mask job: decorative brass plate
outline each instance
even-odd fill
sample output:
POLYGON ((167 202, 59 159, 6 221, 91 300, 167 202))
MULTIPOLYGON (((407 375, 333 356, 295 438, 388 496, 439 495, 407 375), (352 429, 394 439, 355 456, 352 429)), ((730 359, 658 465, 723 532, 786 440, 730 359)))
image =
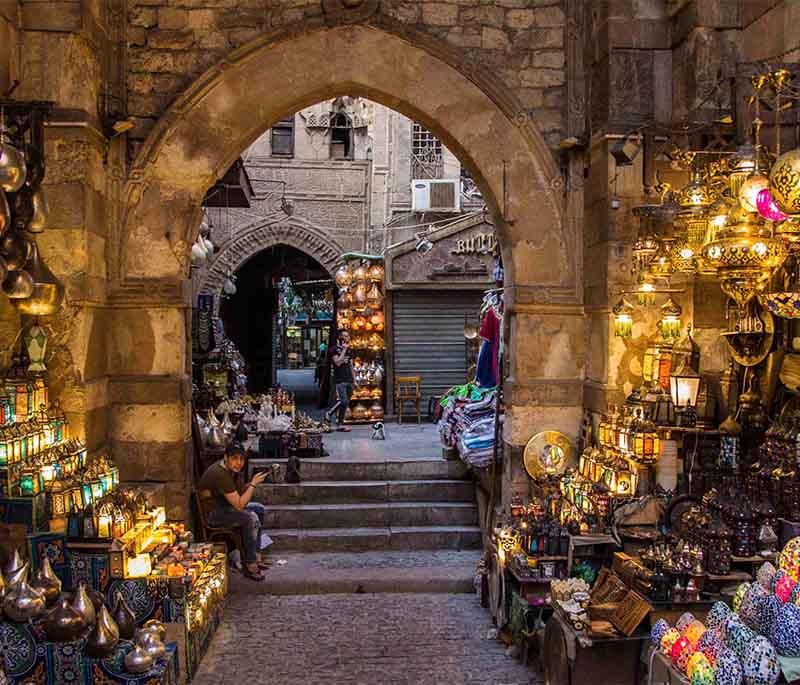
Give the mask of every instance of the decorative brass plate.
POLYGON ((771 312, 759 307, 758 316, 763 324, 763 330, 758 332, 744 333, 729 331, 722 334, 734 360, 739 364, 746 367, 752 367, 764 360, 771 350, 774 337, 774 319, 771 312))
POLYGON ((543 431, 531 438, 526 446, 524 453, 524 463, 526 470, 531 478, 538 479, 561 474, 574 459, 575 449, 569 438, 563 433, 556 431, 543 431))

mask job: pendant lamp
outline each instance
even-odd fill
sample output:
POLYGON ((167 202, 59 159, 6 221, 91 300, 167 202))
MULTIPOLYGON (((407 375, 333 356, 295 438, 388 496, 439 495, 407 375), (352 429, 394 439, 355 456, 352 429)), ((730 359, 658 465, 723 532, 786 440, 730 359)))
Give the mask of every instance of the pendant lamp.
POLYGON ((39 254, 38 246, 32 242, 31 256, 26 268, 33 281, 33 290, 29 298, 19 299, 14 303, 20 313, 36 316, 43 316, 52 314, 58 311, 64 300, 64 287, 48 268, 39 254))

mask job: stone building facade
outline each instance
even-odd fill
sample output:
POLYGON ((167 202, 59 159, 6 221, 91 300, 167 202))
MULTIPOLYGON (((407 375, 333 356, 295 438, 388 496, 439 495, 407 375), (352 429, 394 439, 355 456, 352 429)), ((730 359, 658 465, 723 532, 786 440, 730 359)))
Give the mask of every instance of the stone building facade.
MULTIPOLYGON (((619 352, 609 334, 609 302, 626 279, 622 241, 634 227, 626 209, 642 195, 636 163, 619 174, 609 153, 615 137, 648 120, 672 121, 732 102, 720 79, 750 60, 798 61, 798 5, 792 0, 613 0, 605 3, 568 0, 110 0, 101 4, 87 0, 0 0, 0 91, 20 100, 54 100, 46 150, 50 226, 40 238, 41 254, 68 287, 65 311, 49 320, 51 384, 77 430, 94 450, 106 448, 119 463, 123 479, 169 482, 169 516, 184 516, 188 499, 191 446, 189 424, 189 247, 195 238, 204 193, 265 130, 289 114, 320 101, 345 94, 368 97, 424 124, 452 150, 475 178, 495 224, 506 264, 508 365, 505 370, 507 482, 524 488, 520 451, 536 431, 555 428, 577 436, 584 404, 595 407, 623 386, 619 352), (614 191, 621 201, 620 211, 610 208, 614 191)), ((0 345, 6 360, 20 322, 4 300, 0 301, 0 345)))

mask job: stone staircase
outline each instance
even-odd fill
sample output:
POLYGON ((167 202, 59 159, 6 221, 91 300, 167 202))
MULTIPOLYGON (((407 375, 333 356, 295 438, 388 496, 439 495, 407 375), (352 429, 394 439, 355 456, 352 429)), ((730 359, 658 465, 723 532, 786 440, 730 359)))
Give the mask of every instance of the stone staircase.
MULTIPOLYGON (((254 499, 266 505, 265 528, 274 541, 271 552, 335 553, 346 552, 439 550, 472 550, 481 548, 481 539, 474 488, 463 463, 433 459, 364 461, 322 460, 302 460, 301 471, 303 482, 299 484, 264 484, 258 487, 254 499)), ((267 468, 269 463, 251 459, 251 470, 267 468)))

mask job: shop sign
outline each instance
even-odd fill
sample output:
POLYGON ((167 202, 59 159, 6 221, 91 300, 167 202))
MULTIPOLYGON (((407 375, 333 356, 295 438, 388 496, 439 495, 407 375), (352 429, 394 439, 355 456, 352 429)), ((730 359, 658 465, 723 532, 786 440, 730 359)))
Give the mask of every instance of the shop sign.
POLYGON ((463 238, 455 240, 455 246, 451 250, 451 254, 458 255, 485 254, 493 254, 496 243, 496 238, 494 233, 485 233, 481 232, 467 238, 463 238))

